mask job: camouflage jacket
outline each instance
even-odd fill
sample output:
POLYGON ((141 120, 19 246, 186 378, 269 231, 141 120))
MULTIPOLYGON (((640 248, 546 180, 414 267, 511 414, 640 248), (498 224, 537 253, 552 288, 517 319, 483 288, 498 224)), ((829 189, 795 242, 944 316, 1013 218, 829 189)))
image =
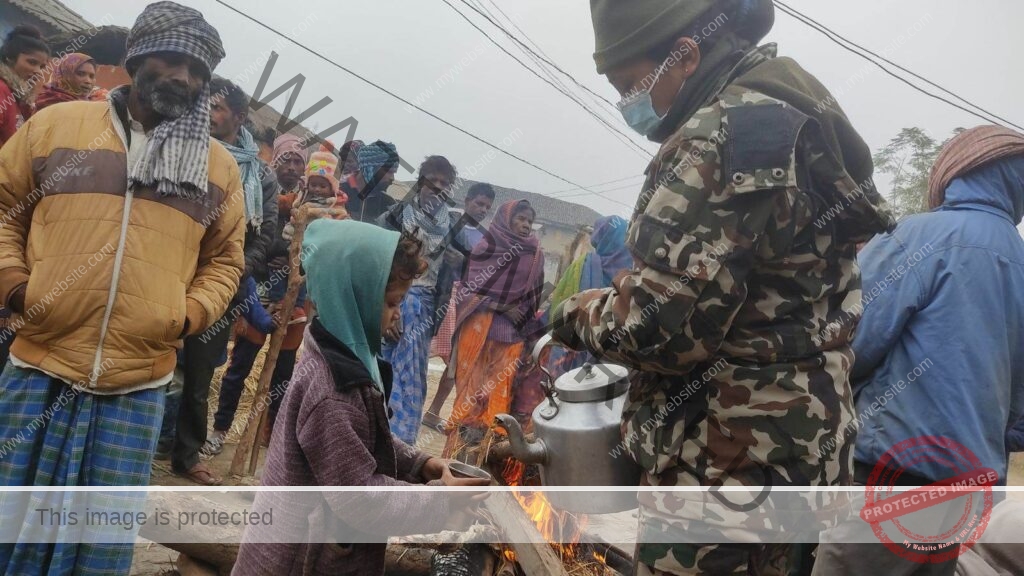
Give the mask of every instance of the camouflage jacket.
MULTIPOLYGON (((767 485, 825 486, 851 484, 855 429, 853 399, 848 377, 853 360, 850 344, 861 294, 855 247, 893 221, 871 181, 856 183, 825 143, 816 121, 786 103, 731 83, 666 141, 647 171, 647 180, 632 220, 628 240, 638 268, 616 279, 614 288, 586 291, 569 299, 552 317, 556 340, 635 369, 623 420, 624 449, 646 472, 644 482, 654 486, 767 485)), ((657 510, 679 512, 664 502, 647 502, 657 510)))

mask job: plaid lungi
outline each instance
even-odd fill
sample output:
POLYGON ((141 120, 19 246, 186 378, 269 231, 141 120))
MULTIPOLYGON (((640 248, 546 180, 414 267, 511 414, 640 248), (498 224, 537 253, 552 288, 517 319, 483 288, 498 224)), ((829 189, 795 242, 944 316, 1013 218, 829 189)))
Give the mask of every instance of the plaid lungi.
POLYGON ((389 406, 393 411, 390 421, 390 427, 393 434, 409 445, 415 445, 421 422, 427 388, 427 374, 429 350, 435 306, 433 289, 425 287, 412 287, 401 303, 401 316, 403 331, 400 342, 385 345, 382 350, 383 358, 392 365, 394 376, 389 406))
POLYGON ((461 283, 456 281, 453 288, 447 312, 440 325, 437 333, 432 340, 430 357, 440 357, 447 364, 449 363, 453 347, 452 342, 456 328, 458 295, 461 283))
MULTIPOLYGON (((65 383, 37 371, 18 368, 8 362, 0 378, 0 486, 147 486, 164 408, 164 390, 160 388, 113 396, 101 396, 75 391, 65 383)), ((84 509, 128 512, 141 509, 147 495, 143 492, 4 492, 0 497, 0 574, 92 575, 129 574, 137 525, 130 530, 121 525, 86 525, 84 514, 74 524, 47 511, 83 513, 84 509)))

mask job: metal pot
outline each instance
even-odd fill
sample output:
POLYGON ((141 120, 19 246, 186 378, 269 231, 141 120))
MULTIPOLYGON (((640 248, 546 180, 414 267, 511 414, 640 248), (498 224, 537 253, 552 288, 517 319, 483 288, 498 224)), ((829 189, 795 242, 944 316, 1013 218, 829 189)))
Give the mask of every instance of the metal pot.
MULTIPOLYGON (((522 462, 540 465, 541 479, 544 486, 585 486, 589 487, 638 486, 641 474, 639 466, 621 451, 621 415, 629 386, 628 369, 612 364, 587 364, 560 377, 552 383, 550 374, 541 366, 546 378, 543 384, 547 400, 539 405, 531 415, 536 440, 527 441, 517 421, 509 414, 500 414, 496 418, 508 433, 513 456, 522 462)), ((637 508, 636 492, 630 491, 608 492, 567 491, 546 493, 549 500, 556 508, 580 513, 609 513, 637 508)), ((550 334, 540 340, 532 354, 540 367, 541 351, 552 342, 550 334)))

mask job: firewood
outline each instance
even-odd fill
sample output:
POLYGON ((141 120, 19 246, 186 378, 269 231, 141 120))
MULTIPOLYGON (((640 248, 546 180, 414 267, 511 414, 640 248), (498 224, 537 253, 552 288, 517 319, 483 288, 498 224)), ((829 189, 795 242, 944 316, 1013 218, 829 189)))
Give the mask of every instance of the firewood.
POLYGON ((497 570, 495 572, 495 576, 517 576, 516 569, 516 564, 503 556, 499 556, 499 562, 497 570))
POLYGON ((430 576, 432 559, 436 551, 434 550, 413 545, 401 544, 389 544, 386 551, 385 562, 385 576, 430 576))
POLYGON ((219 576, 219 571, 210 565, 204 562, 196 560, 184 553, 181 553, 175 563, 176 569, 179 576, 219 576))
POLYGON ((482 505, 498 523, 507 540, 515 553, 516 558, 525 576, 569 576, 558 556, 537 530, 513 495, 507 492, 495 492, 482 505))
MULTIPOLYGON (((243 531, 242 526, 207 526, 203 528, 203 537, 206 542, 195 542, 177 543, 173 541, 182 536, 174 524, 160 523, 151 518, 140 527, 139 535, 189 557, 189 558, 215 567, 220 574, 229 574, 237 558, 243 531)), ((187 492, 150 492, 148 496, 147 507, 169 512, 172 517, 178 517, 179 512, 200 509, 214 509, 230 513, 237 512, 241 513, 252 507, 240 500, 236 503, 221 499, 215 502, 199 494, 187 492)))

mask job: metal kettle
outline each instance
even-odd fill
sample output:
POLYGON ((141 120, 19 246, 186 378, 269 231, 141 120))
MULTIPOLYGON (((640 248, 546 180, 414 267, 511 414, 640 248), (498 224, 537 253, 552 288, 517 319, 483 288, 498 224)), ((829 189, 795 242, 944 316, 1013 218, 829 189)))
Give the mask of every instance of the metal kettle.
MULTIPOLYGON (((495 418, 508 433, 512 456, 525 463, 539 465, 543 486, 634 487, 639 485, 641 470, 623 448, 620 424, 629 384, 627 368, 613 364, 589 364, 566 373, 553 382, 551 375, 540 363, 541 352, 551 343, 551 335, 545 335, 535 347, 532 355, 545 376, 543 385, 547 401, 537 406, 531 417, 536 440, 528 441, 515 417, 502 413, 495 418)), ((559 509, 583 513, 609 513, 637 508, 636 491, 597 491, 556 491, 545 493, 551 504, 559 509)))

